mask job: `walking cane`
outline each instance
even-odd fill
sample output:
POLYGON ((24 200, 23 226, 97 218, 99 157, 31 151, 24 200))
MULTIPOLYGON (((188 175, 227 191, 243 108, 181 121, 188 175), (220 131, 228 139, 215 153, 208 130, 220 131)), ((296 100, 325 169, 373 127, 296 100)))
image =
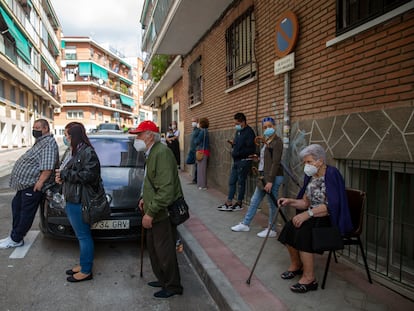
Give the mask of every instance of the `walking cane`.
POLYGON ((142 224, 141 225, 141 246, 140 267, 140 276, 142 279, 143 275, 143 263, 144 247, 144 228, 142 224))
MULTIPOLYGON (((260 249, 253 266, 250 274, 246 282, 249 286, 250 285, 251 279, 259 259, 266 243, 271 230, 268 230, 265 238, 260 249)), ((273 227, 276 222, 279 211, 281 215, 286 224, 287 220, 287 219, 279 206, 278 207, 277 201, 272 192, 269 193, 266 194, 268 194, 275 205, 277 207, 276 212, 270 226, 270 228, 274 228, 273 227)), ((262 180, 263 185, 265 185, 264 179, 262 178, 258 178, 262 180)))

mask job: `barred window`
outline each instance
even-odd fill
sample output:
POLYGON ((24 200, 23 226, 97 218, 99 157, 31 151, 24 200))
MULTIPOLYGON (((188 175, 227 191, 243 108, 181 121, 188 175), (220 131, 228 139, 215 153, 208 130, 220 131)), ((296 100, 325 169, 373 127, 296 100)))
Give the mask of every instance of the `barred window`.
POLYGON ((190 106, 191 106, 198 103, 202 101, 202 75, 201 60, 201 56, 199 56, 190 66, 188 70, 189 72, 189 102, 190 106))
POLYGON ((250 7, 244 14, 237 18, 233 24, 226 30, 226 50, 227 58, 226 62, 227 68, 226 67, 227 75, 227 86, 228 88, 236 85, 246 80, 255 76, 256 72, 256 67, 254 51, 255 31, 255 23, 253 7, 250 7))
POLYGON ((411 0, 337 0, 337 34, 343 33, 384 14, 410 1, 411 0))

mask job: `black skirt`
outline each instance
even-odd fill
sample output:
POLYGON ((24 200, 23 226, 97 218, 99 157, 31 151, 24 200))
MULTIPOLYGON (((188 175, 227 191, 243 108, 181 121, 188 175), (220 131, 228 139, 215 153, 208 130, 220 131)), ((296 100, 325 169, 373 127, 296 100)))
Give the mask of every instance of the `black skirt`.
POLYGON ((280 234, 278 239, 282 244, 286 244, 300 251, 311 253, 318 253, 320 254, 324 252, 317 252, 313 251, 312 244, 312 228, 319 227, 327 227, 331 226, 331 222, 329 216, 323 217, 313 217, 306 221, 298 229, 294 226, 291 220, 285 225, 280 234))

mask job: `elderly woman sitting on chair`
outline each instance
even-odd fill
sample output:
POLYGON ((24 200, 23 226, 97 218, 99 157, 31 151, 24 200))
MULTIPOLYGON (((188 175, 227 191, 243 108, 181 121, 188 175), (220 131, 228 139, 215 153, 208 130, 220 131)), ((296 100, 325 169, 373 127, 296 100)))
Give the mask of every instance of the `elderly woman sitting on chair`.
POLYGON ((311 290, 317 290, 318 286, 314 272, 314 262, 313 253, 317 253, 312 248, 312 228, 317 227, 327 227, 334 225, 338 227, 342 235, 353 230, 348 206, 343 177, 335 167, 326 165, 326 155, 322 146, 316 144, 312 144, 304 148, 300 153, 300 158, 303 160, 305 177, 303 187, 298 194, 297 199, 287 198, 281 198, 277 201, 279 206, 289 206, 296 209, 296 215, 284 227, 280 235, 278 240, 287 247, 291 261, 288 270, 281 274, 281 279, 291 279, 298 275, 302 275, 298 282, 290 287, 293 292, 300 293, 304 293, 311 290))

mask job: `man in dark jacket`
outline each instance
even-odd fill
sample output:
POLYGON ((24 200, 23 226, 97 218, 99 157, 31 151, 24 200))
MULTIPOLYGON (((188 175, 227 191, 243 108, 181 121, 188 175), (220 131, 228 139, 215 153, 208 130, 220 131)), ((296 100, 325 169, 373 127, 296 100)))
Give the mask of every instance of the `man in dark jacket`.
POLYGON ((251 168, 252 160, 249 156, 254 155, 256 147, 254 142, 255 134, 251 127, 247 123, 245 115, 242 113, 236 113, 234 117, 236 133, 233 141, 228 141, 232 146, 232 152, 233 164, 231 170, 229 181, 229 191, 227 201, 222 205, 217 208, 221 211, 239 211, 243 209, 242 204, 245 193, 245 187, 247 175, 251 168), (236 183, 237 185, 237 201, 233 205, 233 199, 236 192, 236 183))

